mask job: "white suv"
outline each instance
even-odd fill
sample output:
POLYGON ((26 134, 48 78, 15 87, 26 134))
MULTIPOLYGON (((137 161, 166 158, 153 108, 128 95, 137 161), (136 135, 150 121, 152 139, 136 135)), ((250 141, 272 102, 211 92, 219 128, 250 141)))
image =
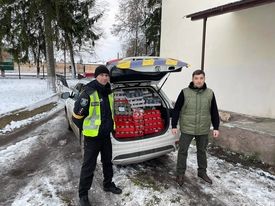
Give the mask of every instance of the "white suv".
MULTIPOLYGON (((113 151, 112 160, 114 164, 127 164, 140 162, 155 158, 175 150, 179 137, 172 134, 170 120, 172 108, 172 103, 161 89, 162 85, 159 85, 160 80, 168 74, 172 72, 180 72, 183 67, 189 67, 186 63, 178 60, 155 57, 132 57, 123 59, 111 61, 107 63, 107 67, 110 71, 110 82, 114 93, 115 105, 115 116, 116 130, 111 136, 113 151)), ((83 139, 81 132, 72 121, 72 114, 75 102, 79 95, 83 86, 92 79, 81 79, 76 85, 71 93, 63 93, 61 98, 67 98, 65 106, 66 116, 70 127, 82 143, 83 139)))

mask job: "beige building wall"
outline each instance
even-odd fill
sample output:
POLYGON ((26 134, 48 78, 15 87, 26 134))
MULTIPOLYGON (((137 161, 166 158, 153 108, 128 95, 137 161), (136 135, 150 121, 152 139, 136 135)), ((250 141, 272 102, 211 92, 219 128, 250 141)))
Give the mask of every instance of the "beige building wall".
MULTIPOLYGON (((269 4, 235 12, 209 18, 207 21, 205 65, 206 79, 207 85, 214 90, 218 103, 219 109, 246 114, 267 117, 275 118, 275 9, 275 3, 269 4)), ((179 74, 172 74, 164 88, 171 99, 175 100, 181 88, 188 86, 191 79, 191 75, 194 70, 200 68, 201 60, 202 34, 203 20, 193 21, 189 18, 183 16, 193 13, 228 3, 233 1, 195 0, 192 1, 188 0, 167 0, 163 1, 162 22, 161 47, 161 56, 177 58, 185 61, 192 65, 190 69, 185 69, 179 74)))

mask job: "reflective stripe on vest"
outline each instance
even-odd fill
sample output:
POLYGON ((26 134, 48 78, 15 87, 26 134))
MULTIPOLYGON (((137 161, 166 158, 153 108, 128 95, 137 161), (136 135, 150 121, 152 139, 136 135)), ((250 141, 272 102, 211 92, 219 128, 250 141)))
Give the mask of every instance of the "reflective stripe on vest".
MULTIPOLYGON (((99 130, 99 128, 101 124, 101 112, 100 101, 97 90, 90 95, 90 99, 89 114, 84 120, 83 125, 83 135, 90 137, 94 137, 98 136, 99 130)), ((109 94, 109 96, 108 97, 112 115, 113 121, 114 119, 114 112, 113 114, 114 109, 114 105, 113 94, 109 94)))

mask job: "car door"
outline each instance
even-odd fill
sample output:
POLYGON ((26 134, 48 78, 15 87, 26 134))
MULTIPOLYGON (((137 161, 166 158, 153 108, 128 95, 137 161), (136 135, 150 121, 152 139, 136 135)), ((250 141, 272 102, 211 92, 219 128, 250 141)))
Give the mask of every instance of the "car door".
POLYGON ((70 122, 70 124, 74 132, 77 137, 79 136, 79 128, 73 123, 72 118, 74 107, 75 102, 79 97, 82 89, 85 84, 83 83, 77 83, 73 89, 72 91, 69 99, 67 99, 66 104, 68 116, 68 118, 70 122))

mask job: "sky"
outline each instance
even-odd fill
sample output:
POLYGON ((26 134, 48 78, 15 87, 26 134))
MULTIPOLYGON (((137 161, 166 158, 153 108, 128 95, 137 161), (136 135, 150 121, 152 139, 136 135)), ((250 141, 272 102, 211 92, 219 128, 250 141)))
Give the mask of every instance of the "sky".
POLYGON ((111 28, 112 26, 115 22, 115 16, 118 10, 118 4, 119 6, 118 0, 98 0, 98 4, 107 4, 106 8, 106 12, 104 14, 102 21, 102 27, 104 30, 104 37, 98 41, 96 43, 95 52, 97 57, 102 60, 104 61, 112 59, 117 58, 119 52, 120 56, 121 54, 121 46, 119 38, 111 34, 111 28))
MULTIPOLYGON (((92 9, 91 13, 95 12, 104 11, 103 15, 95 25, 101 29, 103 34, 99 40, 95 41, 95 45, 94 49, 95 51, 93 57, 90 53, 83 51, 75 53, 75 62, 78 63, 80 62, 80 59, 82 59, 84 64, 91 63, 104 63, 112 59, 116 59, 118 56, 122 57, 121 41, 118 37, 111 34, 112 25, 115 23, 115 15, 117 14, 119 6, 119 0, 97 0, 94 9, 92 9)), ((63 51, 58 51, 60 52, 56 52, 57 59, 59 60, 63 59, 63 51)), ((67 58, 69 59, 68 53, 67 58)))

